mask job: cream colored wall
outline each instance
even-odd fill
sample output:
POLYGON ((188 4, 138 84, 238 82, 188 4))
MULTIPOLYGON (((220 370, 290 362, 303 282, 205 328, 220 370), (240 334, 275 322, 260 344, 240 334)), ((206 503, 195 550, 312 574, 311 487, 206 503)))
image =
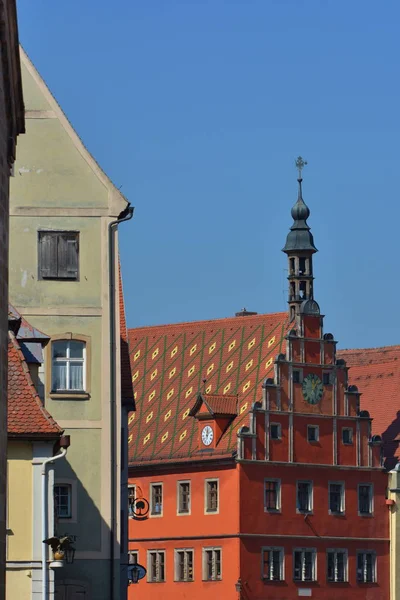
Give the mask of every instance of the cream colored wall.
POLYGON ((391 593, 391 600, 400 600, 400 471, 392 471, 389 475, 389 491, 388 498, 394 501, 393 505, 389 507, 390 531, 390 555, 391 583, 390 587, 391 593))
POLYGON ((28 561, 32 559, 32 448, 31 442, 18 442, 8 441, 8 522, 7 526, 10 532, 7 538, 7 561, 28 561))
POLYGON ((6 600, 30 600, 32 597, 31 587, 32 589, 31 570, 24 568, 16 570, 7 570, 6 579, 6 600))

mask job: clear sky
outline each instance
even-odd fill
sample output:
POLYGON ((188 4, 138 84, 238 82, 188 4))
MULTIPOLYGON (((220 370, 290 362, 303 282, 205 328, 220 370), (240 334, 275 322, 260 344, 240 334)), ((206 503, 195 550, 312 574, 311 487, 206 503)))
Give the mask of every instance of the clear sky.
POLYGON ((309 163, 304 172, 304 198, 311 210, 310 224, 319 253, 315 257, 315 297, 326 317, 324 330, 333 332, 341 347, 376 346, 400 343, 398 307, 400 299, 399 247, 400 81, 399 72, 400 40, 400 3, 396 0, 114 0, 18 0, 21 42, 85 143, 106 172, 136 208, 134 220, 119 229, 128 325, 134 326, 231 316, 243 307, 262 313, 286 310, 286 256, 281 252, 291 221, 290 209, 297 195, 295 159, 300 153, 309 163))

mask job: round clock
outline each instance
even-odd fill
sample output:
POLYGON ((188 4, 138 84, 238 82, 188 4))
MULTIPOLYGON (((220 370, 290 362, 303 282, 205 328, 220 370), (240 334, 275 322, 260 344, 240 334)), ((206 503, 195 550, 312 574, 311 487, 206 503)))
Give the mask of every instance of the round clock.
POLYGON ((214 434, 213 435, 213 430, 211 426, 207 425, 202 429, 202 431, 201 438, 204 445, 208 446, 212 443, 214 434))
POLYGON ((317 375, 312 373, 307 375, 303 380, 302 387, 303 396, 306 401, 310 404, 316 405, 321 399, 323 394, 323 384, 317 375))

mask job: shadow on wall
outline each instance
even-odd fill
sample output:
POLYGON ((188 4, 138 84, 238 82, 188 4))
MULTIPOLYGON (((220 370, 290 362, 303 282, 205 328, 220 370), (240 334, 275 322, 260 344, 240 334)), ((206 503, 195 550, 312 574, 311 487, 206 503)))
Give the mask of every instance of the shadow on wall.
POLYGON ((400 442, 400 411, 398 411, 395 419, 382 434, 382 438, 384 443, 384 459, 385 457, 384 465, 386 469, 390 470, 394 468, 398 461, 397 455, 400 442))

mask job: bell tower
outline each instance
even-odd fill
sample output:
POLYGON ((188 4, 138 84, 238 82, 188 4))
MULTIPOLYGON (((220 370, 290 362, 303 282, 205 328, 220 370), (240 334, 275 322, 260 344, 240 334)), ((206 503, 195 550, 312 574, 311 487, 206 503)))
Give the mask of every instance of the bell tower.
POLYGON ((287 236, 286 243, 282 251, 288 255, 288 274, 289 288, 288 299, 290 320, 293 320, 300 311, 300 306, 304 301, 313 299, 313 272, 312 255, 318 251, 314 244, 313 236, 307 223, 310 212, 302 197, 302 171, 307 162, 299 156, 295 163, 298 173, 298 197, 296 202, 292 208, 291 213, 294 222, 287 236))

